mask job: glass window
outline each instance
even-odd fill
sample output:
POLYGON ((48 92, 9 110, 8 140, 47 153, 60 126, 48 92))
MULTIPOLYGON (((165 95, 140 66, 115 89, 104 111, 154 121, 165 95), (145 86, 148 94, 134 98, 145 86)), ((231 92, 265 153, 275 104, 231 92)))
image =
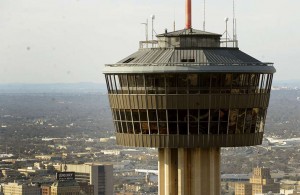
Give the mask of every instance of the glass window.
POLYGON ((199 74, 199 80, 200 94, 205 94, 209 93, 210 87, 210 74, 199 74))
POLYGON ((127 122, 128 132, 128 133, 133 134, 134 133, 133 128, 132 122, 127 122))
POLYGON ((211 120, 210 125, 210 129, 209 133, 212 134, 218 134, 218 122, 212 122, 211 120))
POLYGON ((105 75, 106 83, 108 91, 109 94, 111 90, 110 87, 110 82, 108 78, 109 75, 105 75))
POLYGON ((153 74, 146 74, 145 77, 145 81, 146 89, 148 94, 155 94, 155 75, 153 74))
POLYGON ((121 75, 118 76, 121 88, 123 94, 128 94, 128 84, 127 75, 123 75, 125 74, 121 75))
POLYGON ((120 94, 122 93, 121 88, 121 87, 118 75, 114 75, 115 79, 116 89, 117 93, 120 94))
POLYGON ((145 86, 144 81, 144 75, 136 74, 138 75, 135 75, 137 89, 137 93, 140 94, 145 94, 145 88, 144 84, 145 86))
POLYGON ((126 122, 122 122, 123 133, 128 133, 127 130, 127 126, 126 122))
POLYGON ((160 110, 156 111, 158 112, 158 121, 166 121, 166 111, 164 110, 160 110))
POLYGON ((198 122, 189 122, 189 133, 193 135, 197 135, 198 133, 198 122))
POLYGON ((159 74, 155 75, 155 81, 156 93, 159 94, 163 94, 167 93, 165 91, 165 75, 163 74, 159 74))
POLYGON ((189 123, 185 122, 178 122, 179 132, 179 134, 183 135, 187 135, 188 133, 188 128, 187 124, 189 123))
POLYGON ((122 133, 122 126, 121 122, 117 122, 117 128, 118 126, 117 132, 122 133))
POLYGON ((157 122, 150 122, 150 134, 158 134, 158 131, 157 122))
POLYGON ((177 76, 172 74, 168 74, 170 75, 166 75, 166 81, 167 93, 170 94, 176 94, 177 92, 176 93, 177 85, 177 76))
POLYGON ((133 121, 139 121, 139 114, 138 110, 134 109, 133 111, 132 109, 132 113, 133 121))
POLYGON ((169 132, 169 134, 177 134, 177 123, 175 122, 168 122, 169 132))
POLYGON ((256 131, 256 123, 258 119, 258 116, 259 108, 253 108, 252 112, 252 116, 251 129, 251 133, 255 133, 256 131))
POLYGON ((202 134, 208 134, 208 121, 204 122, 200 122, 199 125, 199 133, 202 134))
POLYGON ((140 134, 141 133, 141 129, 140 126, 141 126, 139 122, 134 122, 134 126, 135 134, 140 134))
POLYGON ((108 82, 110 90, 110 94, 111 92, 113 95, 114 91, 114 86, 112 80, 112 75, 108 75, 107 78, 108 78, 108 82))
POLYGON ((159 122, 159 134, 167 134, 168 133, 167 130, 167 123, 165 122, 159 122))
POLYGON ((252 108, 248 108, 246 109, 245 124, 244 129, 244 133, 250 133, 251 131, 252 115, 252 108))
POLYGON ((128 121, 132 121, 131 112, 130 110, 125 110, 126 120, 128 121))
POLYGON ((142 127, 141 131, 142 129, 142 134, 149 134, 149 132, 148 123, 146 122, 141 122, 141 129, 142 127))
POLYGON ((156 110, 148 110, 149 121, 157 121, 156 110))
POLYGON ((228 133, 230 134, 234 134, 236 131, 237 122, 238 114, 238 109, 231 109, 229 113, 229 118, 228 133))
POLYGON ((115 94, 117 93, 117 88, 115 79, 115 75, 111 75, 111 80, 112 88, 115 94))
POLYGON ((236 133, 244 133, 244 125, 246 114, 246 109, 239 109, 238 120, 237 126, 236 133))
POLYGON ((219 121, 219 110, 217 109, 211 109, 210 114, 210 121, 215 121, 213 122, 219 121))
POLYGON ((143 121, 148 121, 147 112, 146 110, 140 110, 140 120, 143 121))
POLYGON ((120 130, 118 126, 118 122, 116 121, 114 121, 114 125, 117 133, 121 133, 120 130))
POLYGON ((120 110, 120 114, 121 120, 123 120, 124 122, 125 118, 125 114, 123 109, 120 110))
POLYGON ((187 79, 189 91, 190 94, 195 94, 199 93, 199 82, 198 75, 196 74, 188 74, 187 77, 187 79))
POLYGON ((186 94, 187 92, 187 75, 185 74, 179 74, 177 77, 177 90, 178 94, 186 94))
POLYGON ((199 121, 209 121, 209 110, 207 109, 200 109, 199 117, 199 121))
POLYGON ((177 121, 177 110, 171 109, 166 110, 168 111, 168 121, 178 122, 177 121))
POLYGON ((136 88, 135 75, 130 75, 130 74, 126 77, 128 77, 128 81, 129 89, 130 94, 136 94, 136 88))
POLYGON ((178 112, 178 121, 183 121, 187 122, 188 120, 187 115, 188 117, 187 112, 187 110, 183 109, 179 109, 178 112))
POLYGON ((114 114, 114 119, 116 120, 120 120, 119 110, 115 109, 113 110, 114 114))

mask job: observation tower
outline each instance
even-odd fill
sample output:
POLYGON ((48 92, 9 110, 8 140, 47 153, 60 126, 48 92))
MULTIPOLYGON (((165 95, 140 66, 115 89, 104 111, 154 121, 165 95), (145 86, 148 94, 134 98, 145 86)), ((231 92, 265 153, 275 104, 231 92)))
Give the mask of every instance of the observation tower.
POLYGON ((159 34, 156 41, 141 42, 139 50, 114 64, 106 64, 104 71, 108 92, 109 100, 116 132, 117 144, 132 147, 153 147, 158 148, 159 164, 159 195, 220 195, 220 147, 237 147, 258 145, 262 143, 265 119, 269 102, 273 74, 276 71, 272 63, 264 63, 239 50, 236 44, 230 47, 222 47, 221 35, 191 28, 191 0, 186 0, 186 28, 181 30, 159 34), (150 43, 153 47, 144 49, 143 45, 150 43))

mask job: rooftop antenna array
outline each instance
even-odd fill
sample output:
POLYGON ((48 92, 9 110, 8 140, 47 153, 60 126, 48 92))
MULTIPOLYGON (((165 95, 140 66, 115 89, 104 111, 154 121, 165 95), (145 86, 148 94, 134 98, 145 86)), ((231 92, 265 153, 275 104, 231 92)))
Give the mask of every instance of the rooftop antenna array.
POLYGON ((233 0, 233 47, 238 47, 237 38, 236 25, 235 10, 235 0, 233 0))
POLYGON ((204 16, 203 23, 203 31, 205 31, 205 27, 206 23, 205 25, 206 19, 206 0, 204 0, 204 8, 203 12, 204 16))

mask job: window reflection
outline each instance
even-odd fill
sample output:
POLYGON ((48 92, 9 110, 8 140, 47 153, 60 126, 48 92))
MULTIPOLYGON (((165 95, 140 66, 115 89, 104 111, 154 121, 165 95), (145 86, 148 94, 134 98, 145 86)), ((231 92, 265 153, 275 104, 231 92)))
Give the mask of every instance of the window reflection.
POLYGON ((269 93, 271 88, 272 74, 264 74, 232 73, 204 73, 182 74, 166 74, 133 74, 105 75, 108 91, 111 94, 146 94, 167 94, 206 94, 210 93, 215 94, 223 93, 242 94, 265 93, 269 93))
POLYGON ((241 108, 237 109, 192 109, 188 110, 184 109, 177 109, 161 110, 150 109, 148 110, 139 110, 135 109, 131 110, 128 109, 124 110, 113 109, 114 124, 118 133, 153 134, 178 134, 185 135, 190 134, 194 135, 201 134, 231 134, 254 133, 262 132, 265 118, 266 110, 259 108, 241 108))

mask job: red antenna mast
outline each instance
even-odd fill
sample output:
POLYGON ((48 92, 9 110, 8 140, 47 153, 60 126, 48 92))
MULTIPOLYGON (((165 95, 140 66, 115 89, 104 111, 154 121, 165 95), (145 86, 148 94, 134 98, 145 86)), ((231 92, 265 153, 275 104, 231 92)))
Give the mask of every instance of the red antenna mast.
POLYGON ((191 4, 192 4, 191 0, 186 0, 186 29, 190 29, 191 27, 191 21, 192 23, 191 15, 192 11, 191 6, 192 8, 191 4))

